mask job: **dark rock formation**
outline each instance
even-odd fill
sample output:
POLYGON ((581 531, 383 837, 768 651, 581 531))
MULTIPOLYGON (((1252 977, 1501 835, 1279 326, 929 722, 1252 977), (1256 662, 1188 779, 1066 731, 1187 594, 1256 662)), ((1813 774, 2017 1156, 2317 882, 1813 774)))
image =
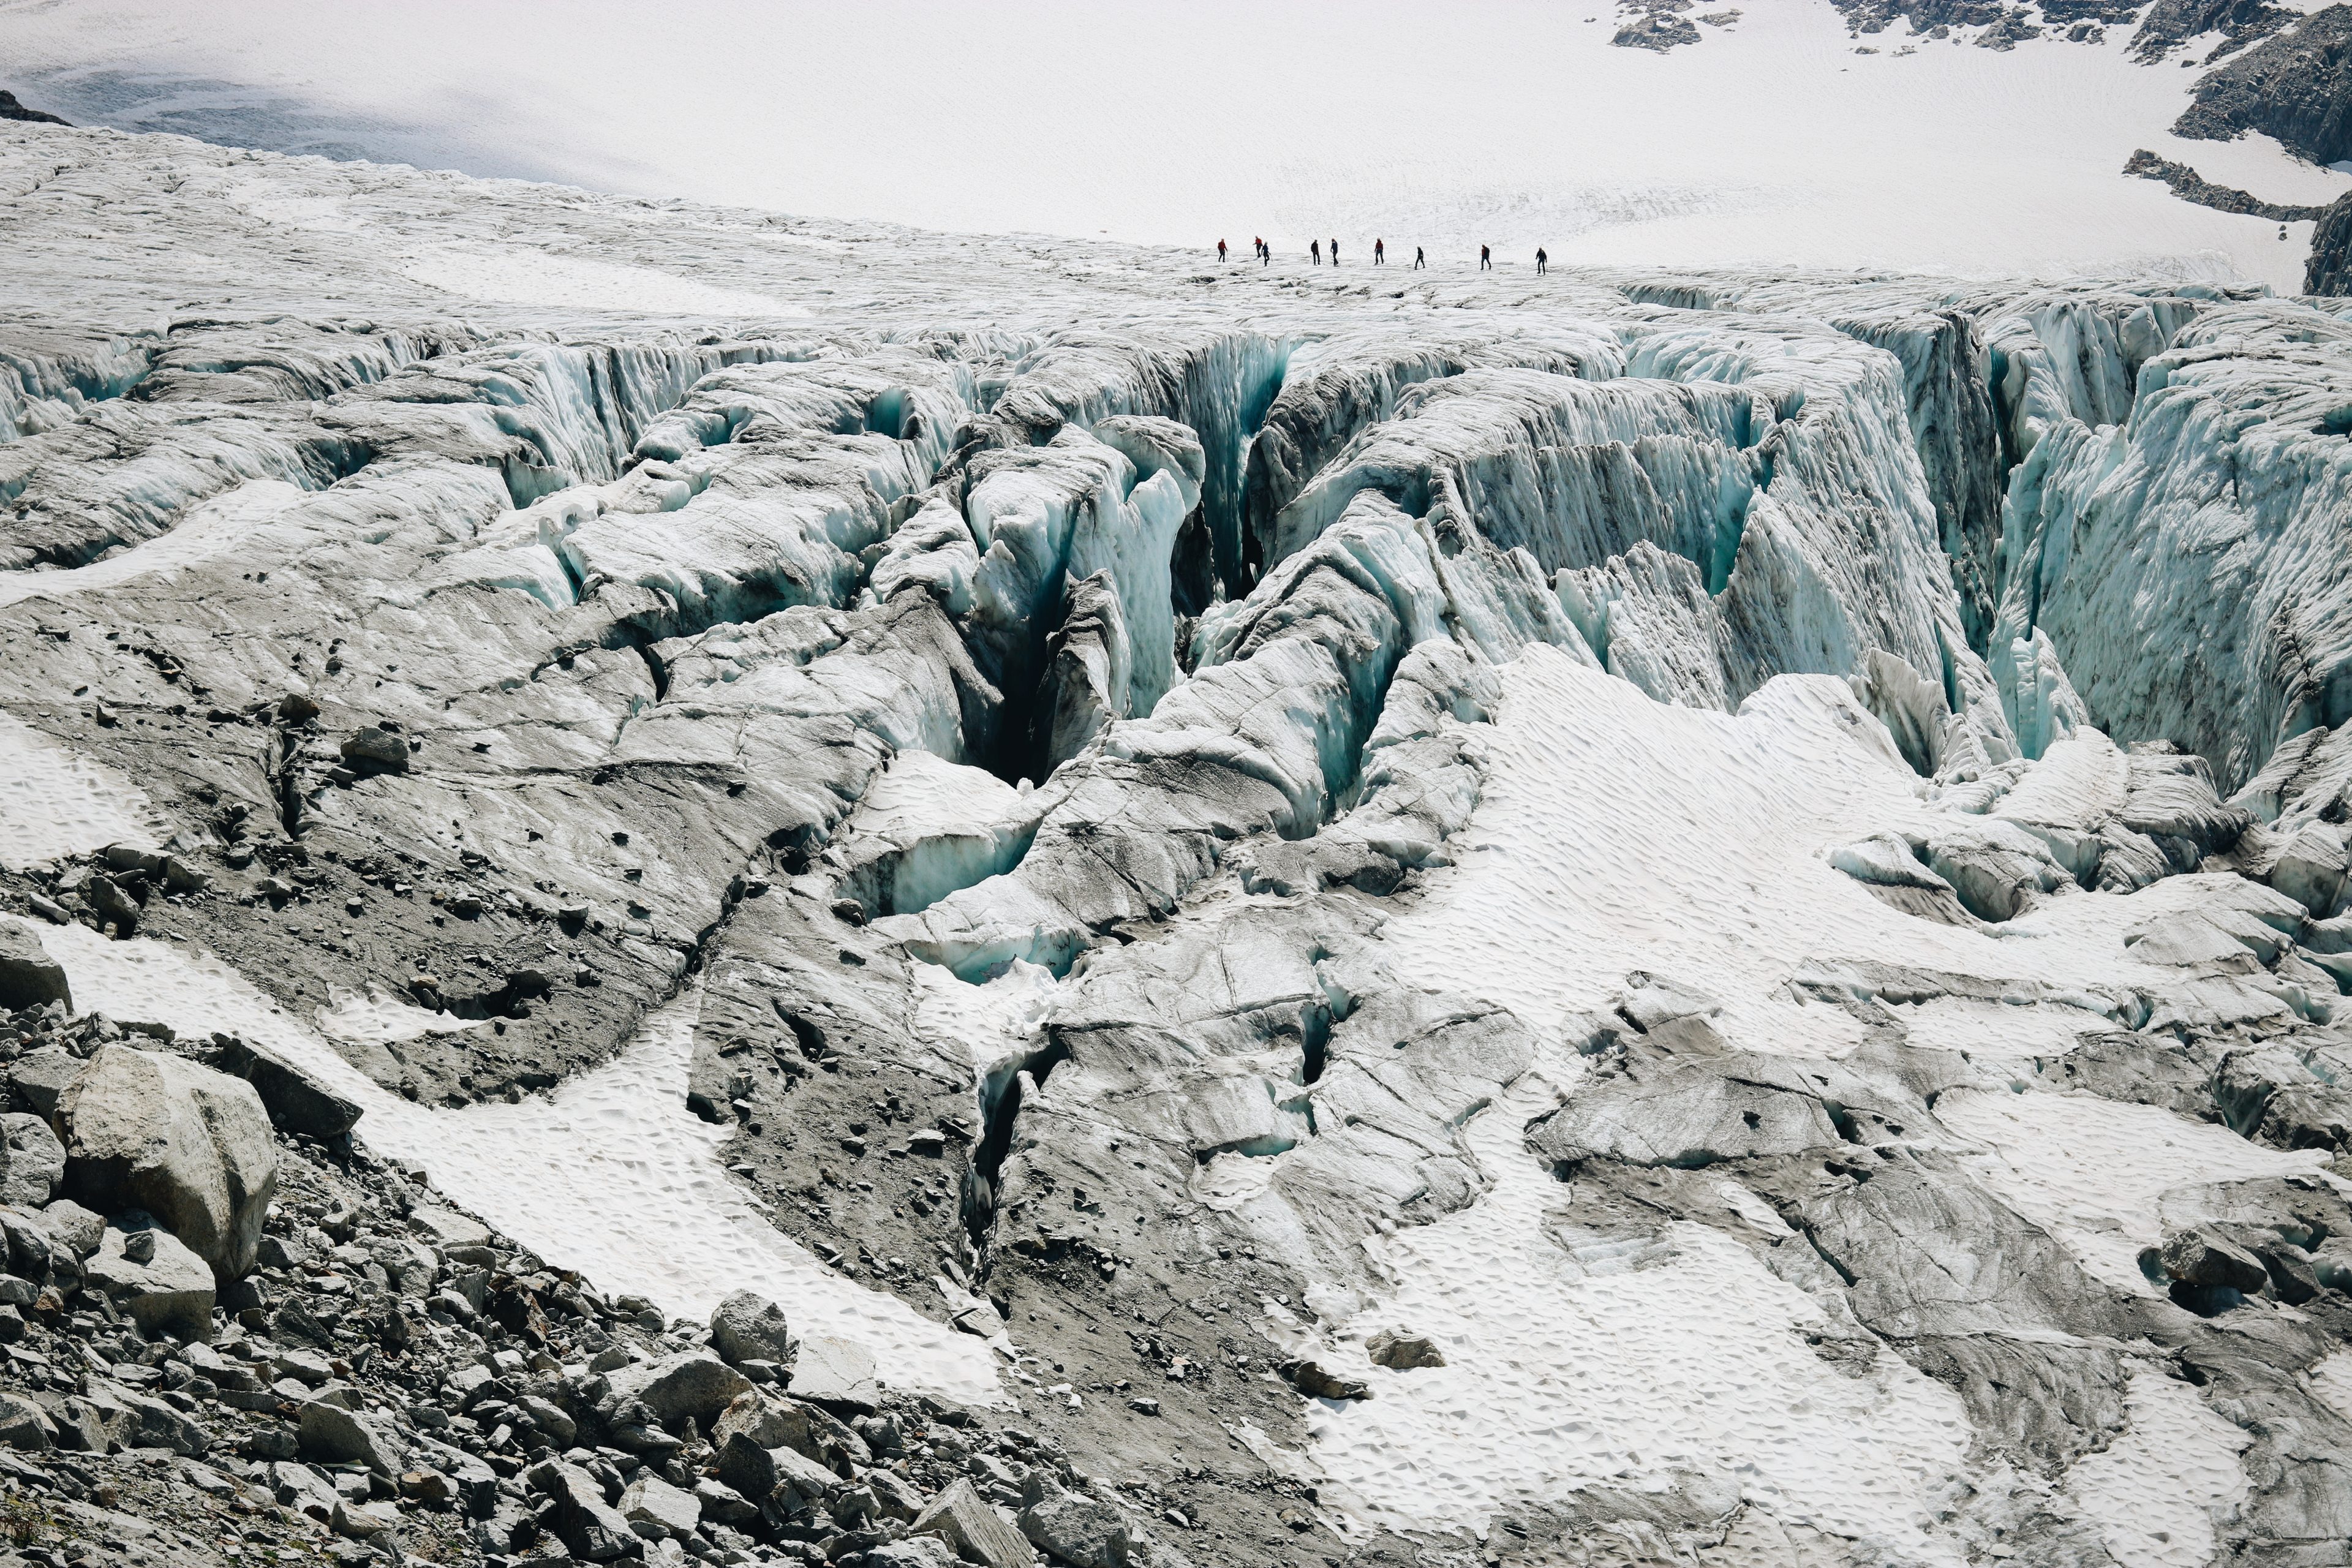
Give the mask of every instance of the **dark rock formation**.
POLYGON ((2341 296, 2352 294, 2352 195, 2347 195, 2322 212, 2314 238, 2312 254, 2308 265, 2303 291, 2313 296, 2341 296))
POLYGON ((2155 63, 2200 35, 2219 31, 2227 37, 2208 60, 2221 58, 2275 33, 2296 20, 2296 14, 2267 0, 2158 0, 2145 13, 2132 41, 2132 53, 2144 63, 2155 63))
POLYGON ((2191 139, 2231 140, 2250 130, 2268 133, 2298 155, 2326 164, 2352 157, 2352 5, 2336 5, 2311 16, 2205 77, 2198 85, 2196 100, 2173 127, 2177 134, 2191 139))
POLYGON ((0 121, 16 121, 66 125, 69 123, 58 116, 26 107, 10 91, 0 89, 0 121))
POLYGON ((2310 205, 2292 205, 2265 202, 2246 192, 2208 182, 2189 165, 2163 159, 2144 149, 2136 151, 2124 168, 2124 174, 2163 182, 2181 199, 2226 213, 2250 215, 2284 223, 2317 220, 2326 209, 2310 205))

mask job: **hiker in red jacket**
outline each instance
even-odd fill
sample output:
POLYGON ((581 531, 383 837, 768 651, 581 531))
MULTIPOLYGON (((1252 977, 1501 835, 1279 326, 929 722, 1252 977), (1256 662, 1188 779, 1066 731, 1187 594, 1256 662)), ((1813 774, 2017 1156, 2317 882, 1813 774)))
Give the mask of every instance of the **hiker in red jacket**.
POLYGON ((1480 270, 1491 269, 1490 251, 1488 247, 1482 244, 1480 250, 1480 270))
POLYGON ((1373 263, 1376 267, 1384 265, 1384 240, 1376 237, 1373 248, 1373 263))
POLYGON ((1221 263, 1225 261, 1227 258, 1227 248, 1226 242, 1221 237, 1217 243, 1217 251, 1221 263))

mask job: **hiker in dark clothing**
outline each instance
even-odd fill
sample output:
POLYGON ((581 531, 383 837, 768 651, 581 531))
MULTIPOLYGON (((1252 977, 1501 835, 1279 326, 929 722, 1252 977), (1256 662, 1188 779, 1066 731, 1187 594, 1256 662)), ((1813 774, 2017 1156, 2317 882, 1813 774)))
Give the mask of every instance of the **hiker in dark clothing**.
POLYGON ((1331 264, 1335 267, 1339 266, 1339 242, 1335 237, 1330 242, 1329 251, 1331 264))
POLYGON ((1384 240, 1376 237, 1373 252, 1373 262, 1376 267, 1384 265, 1384 240))
POLYGON ((1314 265, 1319 266, 1323 263, 1319 240, 1310 240, 1310 253, 1314 265))
POLYGON ((1491 269, 1490 251, 1488 247, 1482 245, 1480 248, 1480 270, 1491 269))
POLYGON ((1258 251, 1261 261, 1262 267, 1270 266, 1270 246, 1261 238, 1258 242, 1258 251))
POLYGON ((1538 276, 1544 275, 1547 269, 1548 260, 1547 252, 1539 247, 1536 254, 1537 268, 1538 276))
POLYGON ((1425 262, 1423 247, 1417 246, 1415 251, 1415 257, 1413 264, 1413 269, 1423 269, 1425 262))
POLYGON ((1217 251, 1221 263, 1225 261, 1227 258, 1227 247, 1225 241, 1221 238, 1217 243, 1217 251))

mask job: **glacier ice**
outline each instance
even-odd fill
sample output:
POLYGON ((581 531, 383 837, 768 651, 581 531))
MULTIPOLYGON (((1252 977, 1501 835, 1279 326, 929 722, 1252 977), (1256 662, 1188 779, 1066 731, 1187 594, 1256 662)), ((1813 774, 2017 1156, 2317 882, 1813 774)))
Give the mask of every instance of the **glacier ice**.
POLYGON ((1442 1563, 1474 1531, 1571 1560, 1625 1526, 1657 1560, 1977 1561, 1997 1543, 2058 1560, 2339 1537, 2352 1426, 2331 1399, 2343 1291, 2225 1299, 2162 1272, 2163 1242, 2200 1226, 2334 1272, 2352 1068, 2352 714, 2340 700, 2352 336, 2319 304, 2161 281, 1559 268, 1548 276, 1232 270, 1089 242, 962 240, 34 126, 0 137, 0 206, 23 242, 0 348, 0 892, 122 1017, 276 1042, 364 1101, 363 1145, 405 1157, 551 1261, 691 1310, 756 1277, 804 1321, 871 1345, 887 1384, 1016 1419, 1095 1477, 1185 1490, 1195 1561, 1263 1563, 1357 1548, 1442 1563), (414 263, 497 246, 696 283, 626 298, 513 273, 455 292, 414 263), (204 867, 208 891, 152 885, 130 932, 118 845, 204 867), (1445 1365, 1389 1365, 1370 1342, 1424 1336, 1445 1365), (142 246, 140 277, 98 261, 97 223, 142 246))

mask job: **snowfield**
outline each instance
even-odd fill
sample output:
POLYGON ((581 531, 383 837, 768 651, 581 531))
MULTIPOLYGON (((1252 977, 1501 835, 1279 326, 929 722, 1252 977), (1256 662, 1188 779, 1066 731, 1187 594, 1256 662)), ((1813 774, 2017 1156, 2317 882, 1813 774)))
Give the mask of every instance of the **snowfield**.
MULTIPOLYGON (((1594 116, 1669 62, 1717 89, 1688 126, 1656 116, 1658 169, 1721 136, 1720 205, 1655 192, 1554 247, 1554 270, 1228 265, 1098 240, 990 239, 30 124, 1 132, 0 909, 64 967, 79 1007, 151 1026, 139 1047, 210 1060, 220 1034, 267 1048, 362 1107, 357 1160, 400 1160, 539 1258, 690 1321, 748 1287, 806 1336, 863 1346, 893 1399, 962 1405, 1135 1531, 1132 1562, 1693 1563, 2318 1560, 2352 1534, 2352 1194, 2338 1173, 2352 1095, 2352 638, 2341 524, 2352 489, 2352 317, 2260 288, 2240 224, 2116 196, 2109 170, 2174 89, 2104 44, 2022 48, 2003 79, 1976 49, 1865 57, 1807 9, 1760 8, 1685 58, 1595 53, 1594 116), (1803 90, 1897 118, 1905 69, 2012 151, 2013 201, 1896 137, 1856 136, 1849 164, 1752 128, 1803 90), (2056 152, 1985 97, 2000 79, 2084 132, 2056 152), (1668 230, 1690 237, 1686 265, 1631 258, 1668 230)), ((1509 134, 1484 108, 1434 120, 1443 139, 1509 134)), ((1580 60, 1581 22, 1521 20, 1580 60)), ((523 1468, 491 1426, 450 1438, 523 1468)), ((0 16, 62 50, 47 12, 0 16)), ((750 1558, 788 1538, 745 1518, 750 1558)))
MULTIPOLYGON (((184 8, 143 0, 0 7, 16 90, 69 120, 617 190, 973 233, 1081 235, 1206 251, 1265 234, 1286 257, 1337 234, 1358 261, 1380 235, 1402 260, 1421 244, 1444 266, 1466 266, 1481 242, 1523 265, 1539 244, 1558 261, 1637 265, 1892 268, 1983 276, 2126 271, 2297 288, 2311 232, 2184 205, 2158 184, 2118 175, 2140 147, 2276 203, 2324 204, 2352 181, 2256 142, 2183 142, 2168 133, 2197 79, 2173 61, 2138 62, 2127 24, 2086 45, 2051 33, 2002 52, 1891 30, 1855 37, 1827 0, 1766 0, 1668 55, 1611 46, 1622 17, 1611 7, 1471 6, 1435 24, 1415 6, 1374 4, 1337 30, 1317 6, 1208 4, 1166 29, 1034 1, 978 11, 940 3, 866 10, 709 0, 655 27, 607 0, 552 37, 532 5, 430 4, 320 16, 280 0, 207 6, 201 29, 184 8), (983 174, 950 151, 1016 115, 1020 139, 1052 157, 991 159, 983 174), (786 77, 709 70, 716 40, 733 57, 778 61, 786 77)), ((418 274, 470 296, 518 275, 475 248, 418 274)), ((611 274, 565 272, 562 303, 590 305, 611 274)))

